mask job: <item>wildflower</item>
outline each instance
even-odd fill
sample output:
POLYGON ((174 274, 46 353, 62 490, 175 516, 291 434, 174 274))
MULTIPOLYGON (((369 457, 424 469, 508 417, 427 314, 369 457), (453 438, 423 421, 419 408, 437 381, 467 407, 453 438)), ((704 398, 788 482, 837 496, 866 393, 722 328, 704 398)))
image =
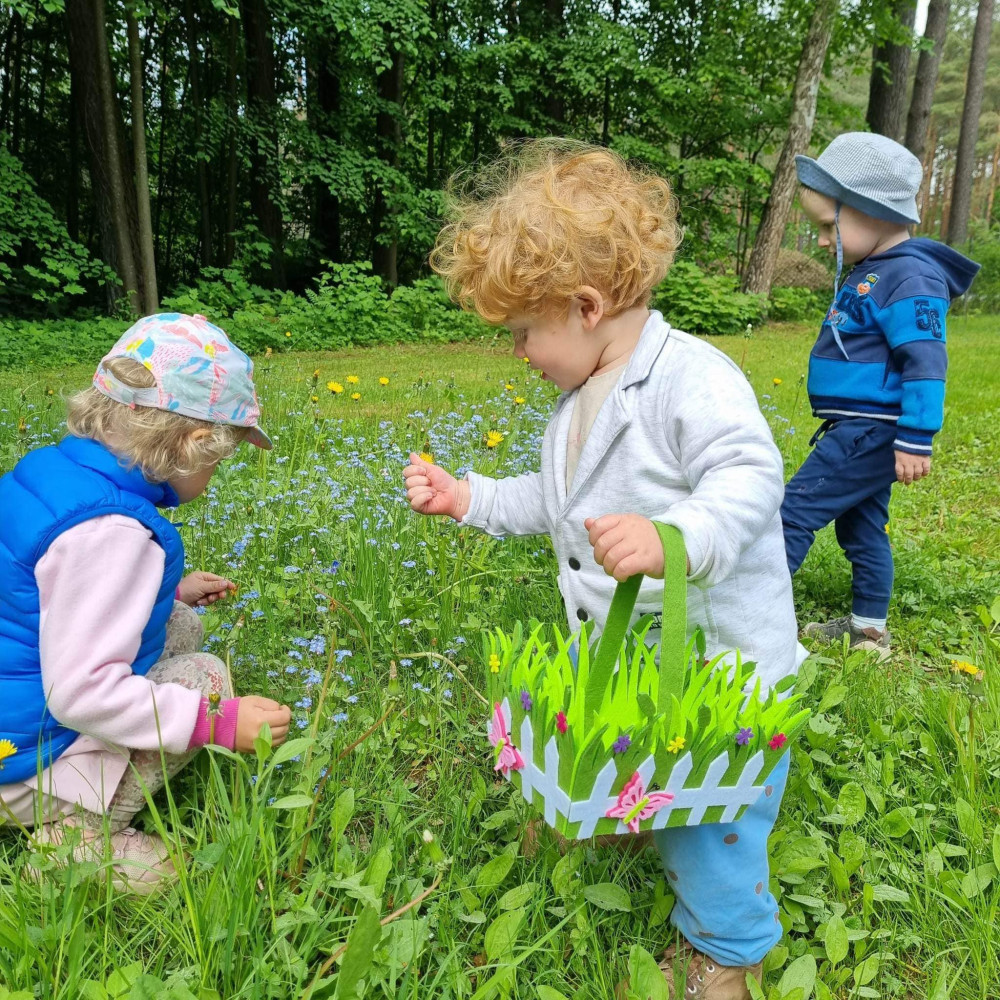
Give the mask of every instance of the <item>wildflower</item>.
POLYGON ((621 734, 613 744, 611 749, 614 754, 620 754, 625 752, 631 744, 631 738, 626 734, 621 734))
POLYGON ((268 346, 265 351, 265 358, 269 358, 273 355, 273 351, 272 347, 268 346))
POLYGON ((529 693, 527 690, 523 690, 520 696, 523 709, 526 713, 530 711, 533 703, 529 693))
POLYGON ((686 745, 686 739, 682 736, 678 736, 671 740, 667 747, 668 752, 676 754, 686 745))
POLYGON ((18 752, 18 748, 13 742, 8 739, 0 739, 0 771, 4 766, 3 762, 9 757, 14 755, 18 752))
POLYGON ((491 653, 489 660, 490 671, 495 674, 499 673, 500 665, 500 660, 496 653, 491 653))
POLYGON ((776 377, 772 379, 773 385, 778 386, 782 384, 782 379, 777 377, 776 377))
POLYGON ((530 364, 530 360, 527 356, 523 358, 524 365, 525 364, 530 364))
POLYGON ((951 660, 952 671, 956 673, 965 673, 982 680, 983 673, 975 664, 965 661, 951 660))
POLYGON ((735 738, 737 744, 741 746, 746 746, 753 738, 754 734, 752 728, 740 728, 735 738))
POLYGON ((778 750, 782 748, 787 741, 787 738, 784 733, 777 733, 769 741, 768 745, 771 750, 778 750))
POLYGON ((383 376, 378 379, 380 386, 385 386, 389 385, 390 381, 388 377, 383 376))
POLYGON ((515 405, 523 405, 526 401, 525 397, 521 396, 516 396, 513 401, 515 405))
POLYGON ((319 369, 315 369, 312 376, 314 381, 318 380, 320 373, 319 369))
POLYGON ((312 402, 315 403, 319 401, 319 397, 315 395, 310 396, 312 402))
POLYGON ((514 385, 510 383, 506 383, 504 387, 507 392, 509 392, 514 390, 514 385))
POLYGON ((359 377, 355 375, 348 375, 347 380, 348 384, 359 384, 359 377))
POLYGON ((286 331, 285 333, 285 337, 287 338, 291 338, 292 337, 292 333, 290 331, 286 331))
POLYGON ((351 399, 355 401, 359 401, 361 399, 361 395, 359 392, 355 392, 351 395, 351 399))
POLYGON ((432 453, 426 452, 421 452, 419 456, 421 460, 429 464, 434 464, 434 457, 432 453))
POLYGON ((487 433, 485 443, 487 448, 492 449, 501 443, 504 439, 504 434, 495 430, 491 430, 487 433))
POLYGON ((343 385, 335 381, 327 382, 327 387, 330 392, 334 394, 339 394, 343 392, 343 385))
POLYGON ((568 727, 567 718, 564 712, 560 711, 557 715, 556 720, 556 726, 560 733, 565 734, 568 727))

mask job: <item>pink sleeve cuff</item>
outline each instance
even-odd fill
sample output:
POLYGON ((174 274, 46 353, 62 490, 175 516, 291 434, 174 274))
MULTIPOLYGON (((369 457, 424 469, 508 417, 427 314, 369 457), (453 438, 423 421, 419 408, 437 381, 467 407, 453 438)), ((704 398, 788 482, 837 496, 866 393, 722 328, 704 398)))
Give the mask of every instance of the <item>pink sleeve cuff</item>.
POLYGON ((189 752, 213 743, 231 750, 235 750, 235 743, 239 702, 238 698, 225 700, 220 703, 218 712, 214 716, 214 739, 212 732, 212 717, 209 711, 209 702, 207 698, 202 698, 197 719, 188 748, 189 752))
POLYGON ((175 593, 174 597, 176 601, 181 601, 181 589, 179 584, 175 589, 175 593))

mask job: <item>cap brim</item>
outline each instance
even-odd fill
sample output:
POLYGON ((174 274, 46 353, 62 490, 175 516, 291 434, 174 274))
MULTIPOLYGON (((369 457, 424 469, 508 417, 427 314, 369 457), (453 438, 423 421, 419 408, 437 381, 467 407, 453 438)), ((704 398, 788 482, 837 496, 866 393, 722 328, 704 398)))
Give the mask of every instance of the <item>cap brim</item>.
POLYGON ((250 432, 246 440, 249 444, 267 450, 273 450, 273 443, 267 435, 261 428, 255 426, 250 429, 250 432))
POLYGON ((878 202, 847 187, 836 179, 815 160, 807 156, 799 154, 795 156, 796 169, 799 181, 804 186, 880 220, 903 224, 919 224, 920 219, 914 199, 911 209, 907 204, 907 210, 897 210, 888 205, 878 202))

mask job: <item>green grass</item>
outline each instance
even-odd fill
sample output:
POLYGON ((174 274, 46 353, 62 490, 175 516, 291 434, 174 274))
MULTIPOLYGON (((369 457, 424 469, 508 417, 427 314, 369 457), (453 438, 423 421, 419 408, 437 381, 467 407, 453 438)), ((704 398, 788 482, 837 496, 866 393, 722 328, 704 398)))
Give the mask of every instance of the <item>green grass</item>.
MULTIPOLYGON (((229 573, 241 584, 237 601, 205 615, 208 648, 230 657, 240 693, 273 693, 295 705, 297 744, 278 755, 238 759, 217 750, 203 754, 138 820, 187 852, 183 878, 169 893, 145 901, 117 896, 85 869, 49 873, 38 886, 21 877, 30 849, 15 829, 0 834, 0 997, 292 998, 350 996, 357 976, 369 997, 450 997, 606 1000, 627 970, 636 943, 654 953, 669 942, 670 891, 653 851, 639 857, 585 843, 564 856, 550 840, 530 859, 519 848, 529 809, 492 771, 485 733, 481 631, 532 618, 561 622, 549 544, 543 539, 499 541, 411 515, 399 498, 399 470, 406 450, 431 450, 442 465, 514 472, 533 467, 552 395, 497 341, 492 345, 385 349, 259 359, 257 372, 273 453, 242 453, 219 473, 208 496, 180 512, 191 567, 229 573), (489 428, 506 434, 494 451, 482 445, 489 428), (341 396, 325 390, 328 379, 345 384, 341 396)), ((1000 979, 996 930, 1000 857, 1000 629, 986 611, 1000 592, 1000 487, 996 474, 1000 370, 992 319, 953 322, 947 415, 931 478, 894 496, 890 529, 898 562, 892 618, 896 653, 886 666, 835 651, 806 662, 800 687, 814 714, 795 752, 792 775, 772 845, 772 889, 780 898, 785 937, 766 962, 768 997, 814 982, 813 996, 990 1000, 1000 979), (986 672, 982 681, 951 673, 951 659, 973 661, 986 672)), ((746 364, 792 473, 814 427, 800 382, 811 341, 809 329, 788 326, 714 342, 746 364)), ((0 373, 0 470, 59 433, 62 392, 87 384, 89 366, 48 372, 0 373)), ((831 533, 824 531, 795 583, 800 620, 845 613, 850 579, 831 533)))

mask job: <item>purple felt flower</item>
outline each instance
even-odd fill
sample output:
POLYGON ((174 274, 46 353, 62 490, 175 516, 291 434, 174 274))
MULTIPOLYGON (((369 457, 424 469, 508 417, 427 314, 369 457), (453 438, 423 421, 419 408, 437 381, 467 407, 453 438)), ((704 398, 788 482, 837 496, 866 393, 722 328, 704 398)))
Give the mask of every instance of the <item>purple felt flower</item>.
POLYGON ((753 739, 754 735, 752 728, 741 728, 738 732, 735 738, 738 745, 745 746, 753 739))
POLYGON ((620 754, 625 752, 631 745, 631 740, 629 736, 625 734, 621 734, 611 747, 614 754, 620 754))
POLYGON ((520 696, 523 709, 525 712, 529 712, 532 707, 532 700, 527 690, 523 690, 520 696))

